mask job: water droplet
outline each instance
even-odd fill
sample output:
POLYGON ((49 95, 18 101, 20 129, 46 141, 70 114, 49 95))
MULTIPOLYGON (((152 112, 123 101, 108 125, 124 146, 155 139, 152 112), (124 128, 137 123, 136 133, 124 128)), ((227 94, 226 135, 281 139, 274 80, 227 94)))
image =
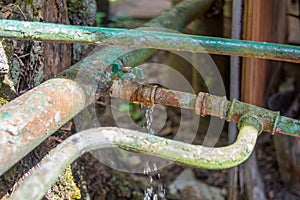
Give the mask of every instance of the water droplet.
POLYGON ((153 164, 154 168, 154 171, 157 171, 158 169, 156 163, 153 164))
MULTIPOLYGON (((165 190, 161 184, 155 183, 153 177, 157 176, 158 179, 160 179, 160 173, 158 173, 158 168, 156 163, 153 163, 153 171, 151 171, 151 168, 149 162, 147 162, 145 167, 144 170, 144 174, 148 176, 150 185, 145 191, 144 194, 144 200, 156 200, 159 198, 157 197, 165 198, 165 190), (154 185, 156 189, 154 191, 153 187, 154 185)), ((155 133, 154 129, 150 126, 152 126, 153 118, 153 106, 149 106, 142 104, 141 105, 141 109, 145 109, 146 127, 147 133, 154 135, 155 133)))
POLYGON ((151 185, 153 183, 153 179, 152 176, 149 176, 149 179, 151 181, 149 181, 151 185))
POLYGON ((154 129, 151 127, 153 120, 153 106, 146 106, 146 110, 145 114, 146 120, 146 128, 148 133, 152 135, 156 134, 155 133, 154 129))

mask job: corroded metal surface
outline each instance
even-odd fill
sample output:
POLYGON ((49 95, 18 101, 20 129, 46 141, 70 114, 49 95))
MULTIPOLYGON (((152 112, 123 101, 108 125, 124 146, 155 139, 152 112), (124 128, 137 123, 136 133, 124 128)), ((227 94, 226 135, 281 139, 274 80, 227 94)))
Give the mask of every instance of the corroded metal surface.
POLYGON ((228 121, 233 121, 237 122, 244 114, 250 114, 255 115, 260 117, 263 123, 263 130, 272 134, 275 134, 277 125, 278 125, 278 121, 280 116, 279 112, 269 110, 259 107, 249 104, 238 101, 234 99, 235 100, 230 101, 230 105, 228 109, 227 116, 228 121))
POLYGON ((1 107, 0 110, 0 161, 1 165, 0 170, 0 175, 8 169, 15 163, 23 157, 70 119, 84 108, 86 103, 85 94, 81 87, 73 81, 64 79, 52 79, 26 93, 20 97, 1 107))
POLYGON ((224 119, 227 117, 228 103, 226 97, 222 97, 216 96, 206 93, 204 93, 200 92, 197 97, 196 103, 195 106, 195 110, 196 114, 200 115, 204 117, 207 115, 212 116, 218 117, 219 118, 224 119))
POLYGON ((70 137, 50 152, 50 153, 42 162, 39 167, 21 186, 13 195, 11 199, 21 199, 25 197, 29 199, 41 199, 45 193, 67 166, 84 153, 91 150, 118 147, 126 150, 153 155, 180 163, 195 167, 211 169, 223 169, 232 167, 240 164, 246 160, 251 154, 254 148, 258 134, 258 130, 252 126, 251 122, 246 125, 241 124, 241 130, 235 143, 229 146, 214 148, 205 147, 198 145, 193 145, 173 140, 163 138, 131 130, 110 127, 89 129, 76 134, 70 137))
POLYGON ((249 104, 241 102, 236 100, 228 101, 226 97, 222 97, 200 92, 197 96, 190 93, 171 90, 155 86, 156 85, 147 85, 127 80, 120 80, 118 81, 113 81, 113 84, 110 90, 112 97, 127 99, 128 101, 139 102, 148 105, 160 104, 178 107, 195 110, 195 113, 204 117, 205 115, 213 116, 233 122, 237 122, 246 114, 259 117, 263 124, 261 131, 265 131, 275 135, 275 132, 286 134, 293 136, 300 136, 300 121, 298 120, 280 116, 279 112, 269 110, 249 104))
MULTIPOLYGON (((153 29, 148 28, 144 30, 142 29, 134 30, 92 27, 65 25, 35 22, 24 22, 12 20, 0 20, 0 37, 31 40, 39 40, 57 42, 67 42, 106 45, 116 45, 133 47, 162 49, 180 51, 201 52, 224 55, 231 55, 247 57, 253 57, 293 62, 300 63, 300 47, 298 46, 287 45, 271 43, 249 41, 210 37, 159 32, 154 31, 166 31, 163 29, 153 29)), ((180 30, 180 25, 164 24, 168 28, 177 28, 174 30, 180 30)), ((154 25, 154 22, 150 22, 145 25, 147 26, 154 25)))
MULTIPOLYGON (((121 59, 123 63, 129 66, 135 66, 141 64, 156 51, 152 49, 138 49, 115 47, 109 47, 105 48, 96 48, 88 57, 61 73, 58 77, 77 81, 76 82, 59 79, 55 79, 44 83, 38 87, 19 97, 0 109, 2 119, 0 121, 0 145, 1 149, 0 156, 1 165, 0 166, 0 175, 38 145, 52 133, 59 129, 64 123, 73 117, 86 106, 95 100, 96 92, 98 87, 99 79, 108 66, 117 59, 121 59), (73 99, 78 99, 72 103, 73 99), (47 90, 42 89, 47 87, 47 90)), ((197 15, 200 9, 203 14, 214 0, 186 0, 185 2, 164 13, 160 16, 160 20, 151 20, 151 26, 157 24, 160 28, 163 23, 167 28, 180 29, 197 15), (174 15, 180 11, 180 17, 175 20, 174 15), (190 7, 196 7, 190 11, 190 7), (164 19, 164 23, 159 21, 164 19), (173 23, 168 23, 172 21, 177 21, 173 23)), ((101 83, 106 85, 106 80, 101 83)))
POLYGON ((291 136, 300 137, 300 121, 295 119, 287 118, 289 117, 280 116, 278 120, 278 124, 277 124, 275 132, 276 132, 289 135, 291 136))
POLYGON ((133 102, 137 102, 152 106, 155 104, 160 104, 165 105, 174 106, 187 109, 193 109, 195 105, 196 95, 189 93, 179 91, 171 90, 164 88, 158 87, 155 85, 150 85, 142 84, 128 80, 120 80, 118 81, 113 81, 112 87, 110 89, 110 96, 118 98, 126 99, 133 102))
POLYGON ((270 132, 271 134, 280 133, 298 137, 300 136, 300 121, 298 120, 285 117, 281 116, 279 112, 273 111, 242 102, 235 100, 229 101, 224 97, 215 96, 210 94, 203 93, 199 93, 197 99, 195 108, 196 114, 199 114, 203 116, 207 115, 219 117, 220 118, 224 118, 228 121, 238 122, 245 114, 259 117, 263 124, 262 131, 270 132))
POLYGON ((157 88, 154 97, 155 95, 155 102, 156 100, 157 104, 168 105, 172 106, 173 105, 183 108, 188 109, 195 105, 196 97, 196 95, 195 94, 177 91, 171 91, 167 89, 163 88, 157 88))

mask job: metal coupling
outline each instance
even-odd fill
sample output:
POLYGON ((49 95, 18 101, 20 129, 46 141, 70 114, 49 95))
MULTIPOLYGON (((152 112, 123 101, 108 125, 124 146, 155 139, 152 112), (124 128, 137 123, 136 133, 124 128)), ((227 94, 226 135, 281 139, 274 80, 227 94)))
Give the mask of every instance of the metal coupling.
POLYGON ((247 126, 251 126, 256 128, 258 132, 258 134, 261 134, 263 131, 263 123, 260 117, 257 116, 252 113, 248 113, 244 115, 240 118, 240 119, 238 123, 238 127, 240 131, 242 127, 247 126))
POLYGON ((136 102, 151 106, 155 105, 155 97, 157 86, 155 85, 146 85, 126 79, 122 79, 120 80, 114 80, 110 90, 110 95, 111 97, 125 99, 132 102, 136 102))
POLYGON ((226 118, 226 114, 228 109, 228 102, 225 96, 223 97, 216 96, 211 94, 207 93, 200 92, 197 97, 195 105, 195 113, 202 116, 203 117, 208 115, 218 117, 222 119, 226 118))

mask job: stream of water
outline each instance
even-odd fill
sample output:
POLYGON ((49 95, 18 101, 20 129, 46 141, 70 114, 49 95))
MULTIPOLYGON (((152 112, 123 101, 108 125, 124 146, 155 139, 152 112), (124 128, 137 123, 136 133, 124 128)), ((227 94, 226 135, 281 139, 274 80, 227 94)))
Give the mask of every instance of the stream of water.
MULTIPOLYGON (((144 191, 144 200, 153 200, 164 199, 165 197, 165 189, 162 184, 159 183, 155 180, 159 180, 161 176, 158 170, 157 164, 155 163, 152 164, 149 160, 144 169, 144 173, 149 179, 149 185, 144 191)), ((155 130, 151 127, 153 120, 153 113, 154 107, 152 106, 148 106, 142 105, 141 107, 145 109, 146 124, 146 128, 148 133, 153 135, 155 134, 155 130)))

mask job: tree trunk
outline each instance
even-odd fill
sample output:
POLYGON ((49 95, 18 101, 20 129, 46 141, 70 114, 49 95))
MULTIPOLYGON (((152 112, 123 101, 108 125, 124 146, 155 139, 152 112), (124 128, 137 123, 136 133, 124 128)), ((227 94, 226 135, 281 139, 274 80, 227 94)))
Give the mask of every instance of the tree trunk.
MULTIPOLYGON (((71 45, 65 44, 44 43, 37 41, 28 42, 24 41, 4 40, 4 44, 10 70, 6 72, 8 75, 4 75, 4 80, 1 84, 1 92, 8 86, 6 81, 9 74, 11 78, 15 82, 10 86, 15 86, 18 94, 21 94, 38 85, 43 81, 51 78, 71 65, 71 45)), ((11 3, 1 5, 1 14, 3 18, 12 19, 51 22, 69 24, 66 0, 49 0, 47 1, 10 1, 11 3)), ((35 170, 36 165, 47 153, 50 149, 57 145, 56 137, 51 137, 0 177, 0 199, 4 199, 8 197, 31 171, 35 170)), ((56 187, 61 191, 50 190, 47 195, 51 197, 61 198, 69 196, 78 197, 79 190, 75 185, 72 176, 67 169, 57 182, 56 187)), ((15 96, 4 96, 6 100, 12 100, 15 96)), ((60 131, 59 136, 68 135, 60 131)), ((5 95, 1 94, 1 98, 5 95)))
MULTIPOLYGON (((44 52, 45 72, 45 79, 49 79, 71 66, 71 44, 64 44, 52 43, 44 42, 43 45, 44 52)), ((50 0, 44 1, 43 8, 43 22, 49 22, 61 24, 69 24, 67 5, 66 0, 50 0)))

